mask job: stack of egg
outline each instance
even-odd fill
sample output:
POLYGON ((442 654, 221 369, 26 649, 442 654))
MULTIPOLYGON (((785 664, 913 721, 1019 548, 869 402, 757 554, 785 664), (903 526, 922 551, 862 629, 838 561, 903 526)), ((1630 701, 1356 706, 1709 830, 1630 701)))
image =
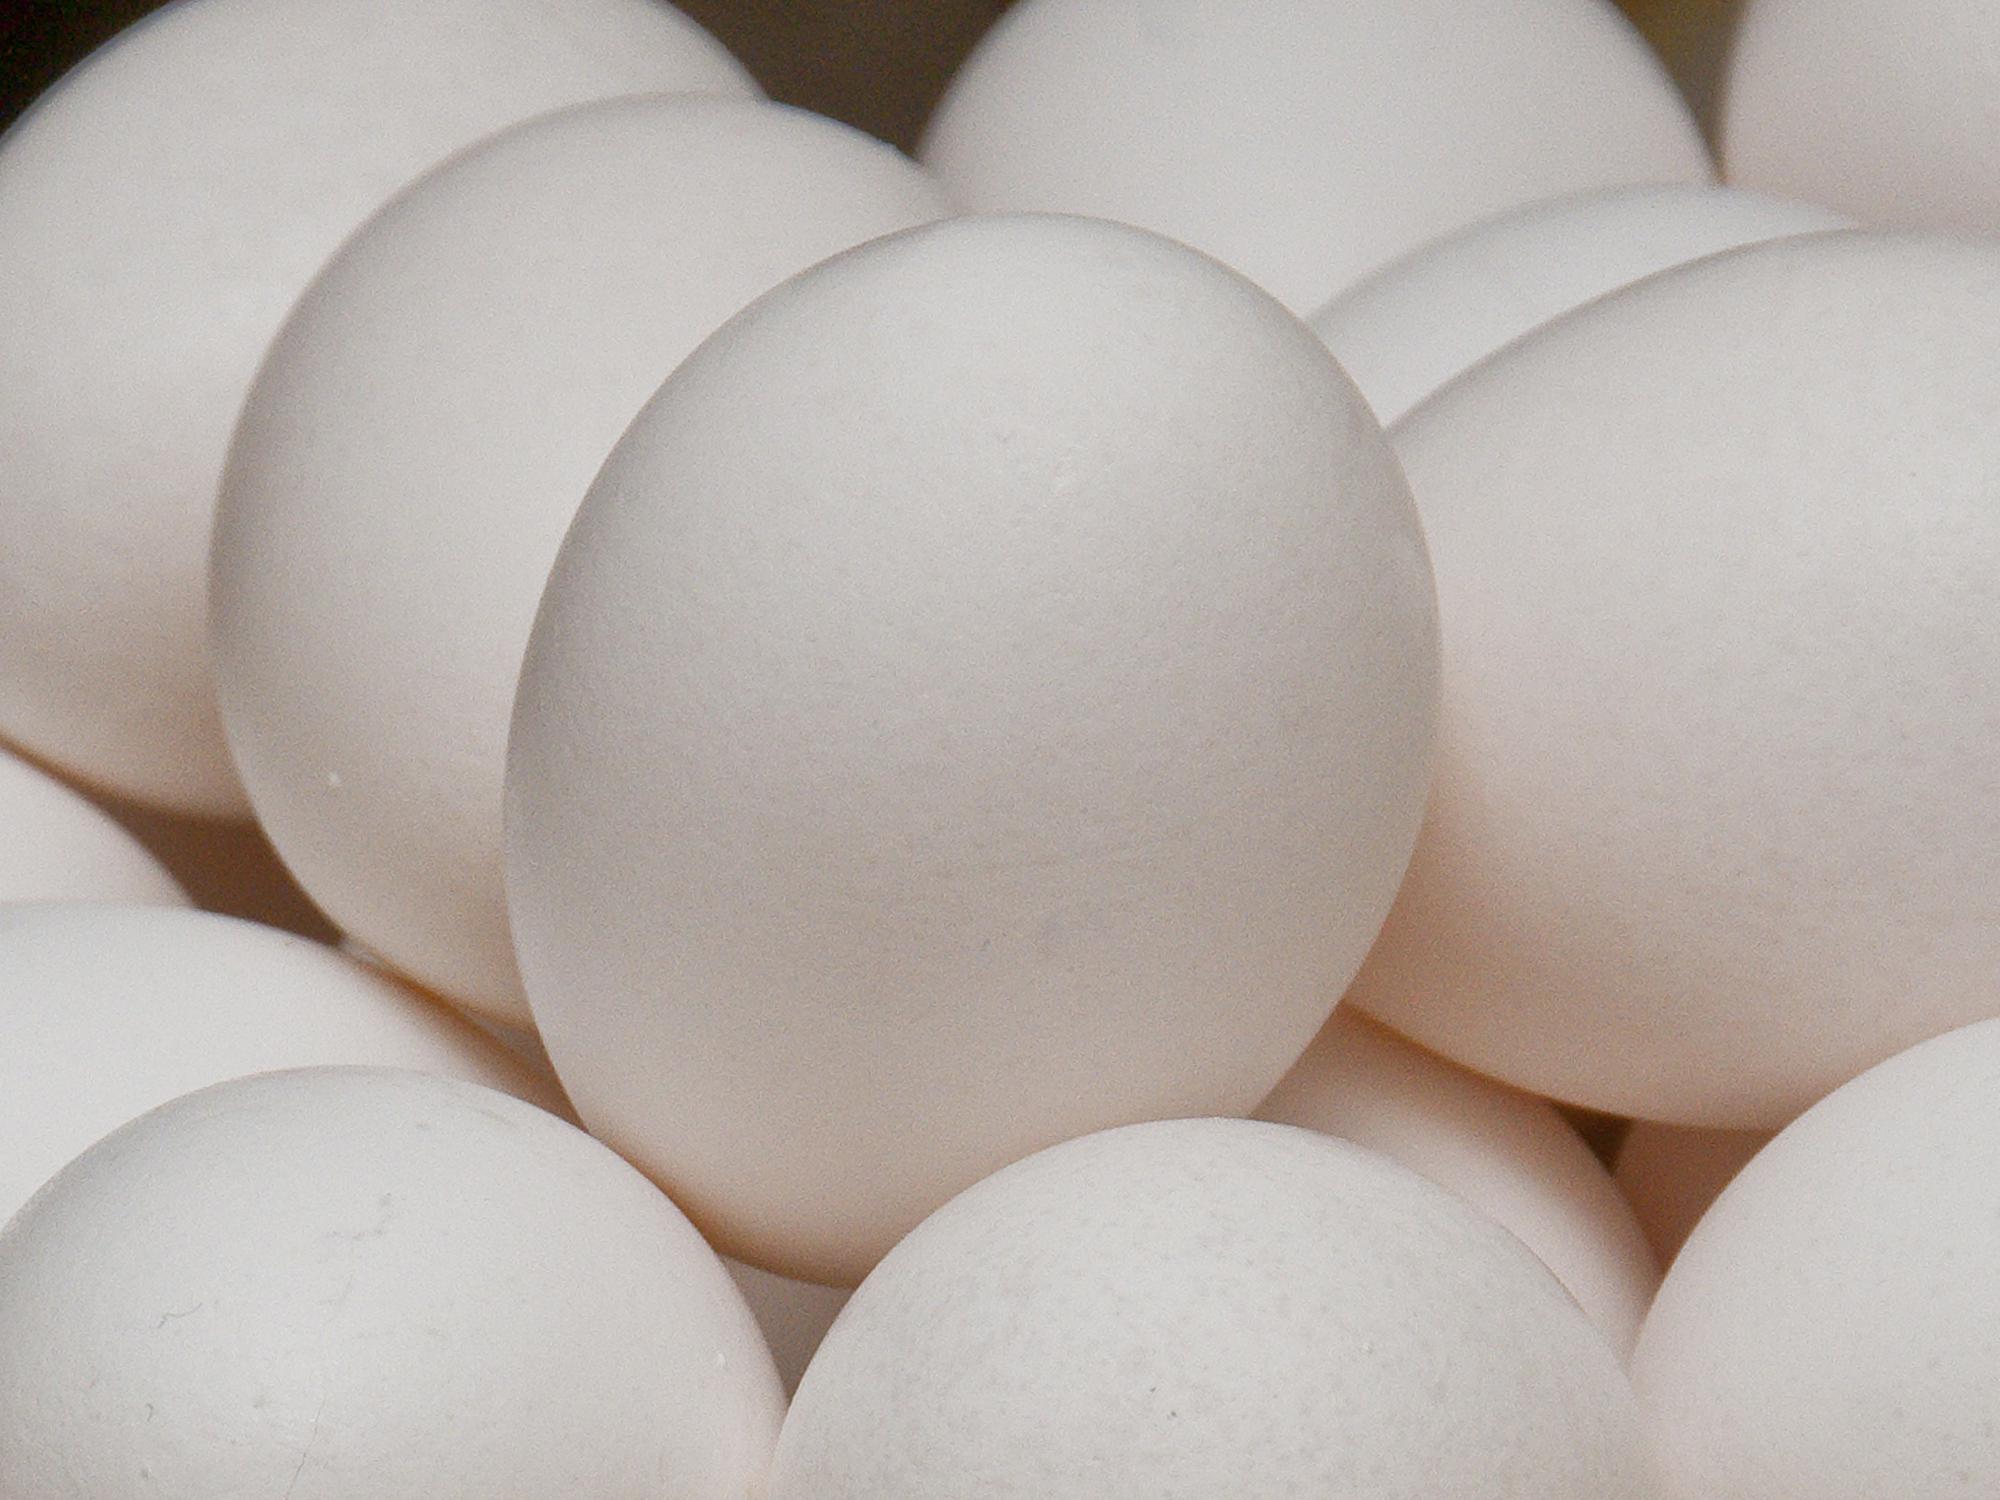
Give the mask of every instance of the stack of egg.
POLYGON ((2000 243, 2000 13, 1978 0, 1681 1, 1018 0, 957 68, 915 156, 765 96, 719 41, 660 0, 176 0, 81 63, 0 137, 0 1259, 0 1494, 11 1500, 546 1500, 1451 1496, 1451 1500, 1929 1500, 2000 1492, 2000 243), (1615 1178, 1557 1105, 1615 1121, 1615 1178), (1669 38, 1693 108, 1643 37, 1669 38))

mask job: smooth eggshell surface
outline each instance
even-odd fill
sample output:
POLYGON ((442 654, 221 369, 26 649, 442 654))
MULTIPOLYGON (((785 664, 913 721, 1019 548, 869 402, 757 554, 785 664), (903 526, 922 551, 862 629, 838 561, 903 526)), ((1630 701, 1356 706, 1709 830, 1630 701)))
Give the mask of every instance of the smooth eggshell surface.
POLYGON ((2000 1364, 2000 1021, 1987 1021, 1919 1045, 1849 1083, 1786 1128, 1745 1167, 1692 1233, 1668 1275, 1642 1334, 1632 1370, 1676 1500, 1964 1500, 2000 1493, 2000 1427, 1993 1408, 2000 1364))
POLYGON ((244 1074, 326 1063, 374 1064, 450 1074, 544 1103, 549 1095, 498 1044, 418 993, 337 952, 293 935, 211 914, 139 906, 27 904, 0 911, 0 1178, 0 1221, 74 1156, 107 1132, 183 1093, 244 1074))
POLYGON ((1400 1032, 1515 1085, 1619 1114, 1730 1128, 1776 1128, 1848 1078, 1918 1040, 2000 1012, 2000 503, 2000 245, 1937 236, 1845 232, 1772 241, 1666 272, 1546 326, 1453 382, 1394 432, 1436 559, 1446 651, 1439 774, 1410 878, 1351 998, 1400 1032))
POLYGON ((190 898, 158 860, 112 818, 86 798, 29 763, 0 748, 0 868, 0 903, 53 900, 120 901, 185 906, 190 898))
POLYGON ((653 0, 179 0, 102 48, 50 90, 0 144, 0 535, 0 637, 11 644, 0 674, 0 732, 82 779, 131 798, 198 813, 242 813, 247 808, 224 742, 205 656, 206 561, 217 486, 230 433, 258 362, 292 302, 343 237, 395 189, 454 150, 514 121, 582 100, 644 90, 751 91, 736 62, 690 20, 653 0))
POLYGON ((1722 188, 1671 186, 1621 189, 1566 198, 1509 212, 1424 247, 1361 282, 1313 316, 1312 325, 1359 386, 1384 425, 1392 424, 1453 377, 1537 326, 1596 298, 1659 271, 1736 246, 1804 232, 1850 227, 1850 221, 1829 210, 1722 188))
POLYGON ((1311 1039, 1376 933, 1405 863, 1427 787, 1437 647, 1429 572, 1413 507, 1379 428, 1312 333, 1240 276, 1164 238, 1094 220, 1031 216, 950 221, 874 242, 803 274, 741 313, 676 372, 612 453, 562 549, 534 631, 515 713, 507 786, 509 893, 523 974, 549 1053, 585 1121, 658 1178, 727 1252, 808 1279, 850 1284, 926 1212, 999 1165, 1068 1136, 1137 1119, 1252 1110, 1311 1039))
POLYGON ((1893 7, 1864 0, 1750 0, 1736 29, 1724 83, 1719 145, 1729 178, 1742 185, 1826 203, 1865 221, 2000 233, 2000 20, 2000 9, 1988 0, 1899 0, 1893 7))
POLYGON ((257 814, 296 875, 335 921, 393 964, 470 1008, 528 1024, 509 940, 502 875, 501 792, 509 714, 534 611, 563 534, 600 464, 634 415, 688 351, 743 305, 805 266, 866 239, 944 215, 936 186, 908 159, 842 125, 763 102, 681 96, 595 103, 515 127, 422 177, 361 229, 320 274, 286 323, 252 389, 225 476, 214 544, 211 635, 225 726, 257 814))
POLYGON ((1635 1121, 1619 1147, 1614 1176, 1617 1185, 1630 1203, 1661 1264, 1669 1266, 1706 1210, 1771 1137, 1772 1132, 1717 1130, 1635 1121))
POLYGON ((1515 1235, 1553 1271, 1621 1357, 1629 1353, 1660 1278, 1656 1262, 1626 1201, 1577 1132, 1547 1103, 1447 1063, 1347 1007, 1340 1007, 1298 1063, 1256 1113, 1258 1118, 1333 1134, 1382 1153, 1452 1191, 1515 1235))
POLYGON ((915 1500, 1000 1495, 1082 1500, 1264 1495, 1647 1500, 1653 1495, 1635 1401, 1615 1356, 1561 1288, 1519 1243, 1447 1192, 1375 1153, 1311 1132, 1246 1121, 1191 1120, 1127 1127, 1063 1144, 1007 1169, 956 1198, 900 1243, 848 1302, 798 1389, 772 1468, 770 1500, 915 1500))
POLYGON ((962 67, 928 126, 921 155, 969 209, 1066 211, 1126 221, 1176 237, 1231 264, 1302 314, 1314 310, 1359 278, 1427 241, 1515 205, 1580 191, 1639 183, 1708 183, 1713 171, 1695 125, 1657 59, 1608 0, 1527 0, 1470 5, 1453 0, 1022 0, 1001 19, 962 67))
POLYGON ((421 1497, 737 1500, 757 1493, 784 1402, 767 1349, 721 1264, 674 1206, 598 1142, 518 1100, 465 1082, 391 1070, 330 1067, 240 1079, 178 1099, 112 1135, 69 1166, 0 1233, 0 1490, 12 1497, 292 1496, 292 1500, 416 1500, 421 1497))

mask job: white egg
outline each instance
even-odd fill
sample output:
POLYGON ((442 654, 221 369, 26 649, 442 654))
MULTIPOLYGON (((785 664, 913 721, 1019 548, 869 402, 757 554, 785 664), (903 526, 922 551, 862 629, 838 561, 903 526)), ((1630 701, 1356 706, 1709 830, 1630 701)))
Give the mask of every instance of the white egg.
POLYGON ((574 102, 644 90, 750 91, 740 67, 693 22, 654 0, 179 0, 99 50, 42 97, 0 142, 0 527, 0 637, 11 644, 0 674, 0 732, 79 778, 135 799, 208 814, 246 810, 217 715, 204 647, 205 565, 217 486, 231 429, 259 359, 292 302, 343 237, 396 188, 456 149, 512 122, 574 102))
POLYGON ((1241 277, 1161 237, 1085 218, 953 220, 874 242, 807 272, 739 314, 671 377, 608 460, 563 547, 528 648, 507 771, 508 887, 522 969, 544 1040, 584 1120, 663 1182, 727 1252, 807 1279, 850 1284, 928 1211, 990 1170, 1064 1137, 1137 1119, 1252 1110, 1309 1041, 1378 930, 1422 813, 1434 719, 1435 609, 1417 517, 1380 430, 1312 333, 1241 277))
POLYGON ((834 122, 762 102, 679 96, 599 102, 527 123, 488 140, 417 181, 346 243, 294 309, 251 391, 224 478, 214 545, 211 638, 225 727, 256 811, 293 871, 335 921, 401 970, 474 1009, 528 1024, 507 926, 502 878, 501 791, 509 712, 537 602, 565 529, 602 461, 635 413, 691 348, 746 303, 803 267, 860 241, 942 216, 947 207, 929 178, 899 153, 834 122))
POLYGON ((1435 554, 1446 651, 1438 781, 1409 878, 1352 999, 1390 1025, 1461 1062, 1529 1089, 1620 1114, 1730 1128, 1774 1128, 1864 1068, 1924 1038, 2000 1011, 2000 508, 2000 245, 1935 236, 1847 232, 1772 241, 1667 272, 1554 322, 1469 372, 1403 421, 1394 434, 1435 554))
POLYGON ((963 205, 976 210, 1049 210, 1102 215, 1165 233, 1229 262, 1303 315, 1363 276, 1432 239, 1507 208, 1559 195, 1629 184, 1711 181, 1712 167, 1693 121, 1657 59, 1608 0, 1513 0, 1505 5, 1436 0, 1024 0, 1010 9, 962 66, 928 126, 921 153, 963 205))
POLYGON ((1511 1237, 1447 1192, 1372 1152, 1310 1132, 1245 1121, 1193 1120, 1127 1127, 1063 1144, 1005 1170, 954 1199, 898 1245, 848 1302, 798 1389, 773 1462, 769 1500, 915 1500, 1012 1494, 1050 1500, 1148 1500, 1161 1496, 1450 1496, 1454 1500, 1648 1500, 1653 1494, 1636 1404, 1615 1356, 1551 1276, 1511 1237))
POLYGON ((0 908, 0 1166, 0 1221, 64 1164, 108 1131, 183 1093, 241 1075, 318 1064, 376 1064, 449 1074, 548 1104, 551 1096, 496 1043, 419 993, 330 949, 293 935, 206 913, 151 907, 64 903, 0 908))
POLYGON ((120 901, 186 906, 190 898, 163 865, 108 814, 42 770, 0 748, 0 877, 0 902, 59 900, 120 901))
POLYGON ((1954 1500, 2000 1494, 2000 1425, 1993 1410, 2000 1363, 2000 1021, 1987 1021, 1926 1042, 1856 1078, 1787 1127, 1746 1166, 1693 1231, 1665 1281, 1634 1358, 1633 1373, 1675 1500, 1954 1500))
POLYGON ((2000 11, 1990 0, 1900 0, 1892 6, 1861 0, 1749 0, 1732 40, 1722 97, 1719 149, 1732 182, 1829 204, 1866 221, 2000 233, 2000 11))
POLYGON ((1312 325, 1356 382, 1386 427, 1458 374, 1543 323, 1656 272, 1741 245, 1799 233, 1850 227, 1850 221, 1829 210, 1722 188, 1667 186, 1617 189, 1540 203, 1491 219, 1425 246, 1364 280, 1314 315, 1312 325))
POLYGON ((1671 1265, 1689 1234, 1721 1192, 1772 1137, 1770 1131, 1706 1129, 1635 1120, 1619 1147, 1614 1175, 1662 1265, 1671 1265))
POLYGON ((850 1296, 850 1291, 782 1277, 736 1261, 724 1260, 726 1266, 757 1321, 770 1348, 786 1392, 793 1392, 825 1335, 850 1296))
POLYGON ((720 1263, 674 1206, 598 1142, 518 1100, 465 1082, 394 1070, 334 1068, 260 1075, 186 1095, 114 1133, 69 1166, 0 1232, 0 1491, 14 1497, 294 1496, 294 1500, 397 1500, 445 1496, 540 1500, 555 1496, 738 1500, 757 1492, 782 1412, 782 1390, 754 1323, 720 1263))
POLYGON ((1333 1134, 1382 1153, 1456 1193, 1518 1238, 1552 1270, 1621 1357, 1628 1354, 1659 1281, 1659 1269, 1631 1209, 1579 1135, 1548 1103, 1452 1065, 1343 1005, 1258 1112, 1257 1118, 1333 1134))

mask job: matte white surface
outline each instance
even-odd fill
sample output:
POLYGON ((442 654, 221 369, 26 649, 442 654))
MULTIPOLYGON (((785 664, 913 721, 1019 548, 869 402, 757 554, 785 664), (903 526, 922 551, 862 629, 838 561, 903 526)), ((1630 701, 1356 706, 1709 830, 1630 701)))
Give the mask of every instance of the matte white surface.
POLYGON ((971 210, 1050 210, 1100 215, 1163 232, 1225 260, 1304 315, 1376 268, 1434 238, 1513 206, 1591 189, 1650 182, 1708 183, 1713 171, 1695 125, 1658 60, 1609 0, 1340 0, 1023 0, 1004 15, 961 68, 927 128, 921 156, 971 210))
POLYGON ((1451 384, 1394 433, 1435 553, 1446 648, 1439 777, 1410 877, 1352 998, 1395 1028, 1483 1072, 1613 1113, 1732 1128, 1775 1128, 1864 1068, 1921 1039, 2000 1011, 2000 525, 2000 242, 1849 231, 1757 245, 1663 274, 1545 327, 1451 384))
POLYGON ((1739 184, 1831 204, 1865 221, 2000 233, 2000 7, 1987 0, 1899 0, 1891 6, 1864 0, 1750 0, 1734 34, 1723 92, 1719 146, 1729 178, 1739 184))
POLYGON ((1657 1263, 1625 1199, 1576 1131, 1547 1103, 1450 1064, 1343 1005, 1258 1112, 1257 1118, 1333 1134, 1382 1153, 1457 1194, 1517 1237, 1552 1270, 1621 1357, 1628 1355, 1660 1278, 1657 1263))
POLYGON ((1687 1240, 1644 1329, 1632 1371, 1678 1500, 1966 1500, 2000 1493, 2000 1426, 1993 1411, 2000 1370, 2000 1024, 1990 1020, 1922 1044, 1859 1077, 1788 1126, 1735 1179, 1687 1240))
POLYGON ((1771 1139, 1771 1132, 1714 1130, 1635 1120, 1619 1146, 1614 1179, 1627 1198, 1662 1265, 1670 1265, 1700 1218, 1748 1161, 1771 1139))
POLYGON ((1546 1270, 1511 1237, 1445 1191, 1378 1155, 1315 1133, 1246 1121, 1197 1120, 1128 1127, 1060 1145, 991 1177, 952 1201, 901 1243, 852 1297, 798 1390, 774 1459, 769 1500, 960 1500, 1001 1495, 1077 1500, 1289 1495, 1377 1500, 1608 1500, 1652 1497, 1635 1402, 1615 1356, 1546 1270))
POLYGON ((261 1075, 182 1097, 109 1137, 69 1167, 0 1233, 0 1488, 13 1500, 152 1500, 161 1496, 290 1496, 292 1500, 550 1500, 741 1500, 757 1492, 782 1411, 782 1390, 754 1323, 721 1265, 674 1206, 598 1142, 511 1097, 463 1082, 392 1070, 339 1068, 261 1075))
POLYGON ((190 899, 166 869, 141 844, 89 800, 26 761, 0 748, 0 902, 55 900, 124 901, 186 906, 190 899))
POLYGON ((699 341, 747 302, 805 266, 858 242, 941 216, 947 207, 927 175, 893 150, 832 121, 762 102, 685 96, 595 103, 515 127, 420 178, 349 240, 290 315, 252 389, 225 475, 214 543, 211 638, 226 729, 258 815, 295 874, 339 925, 413 977, 474 1009, 528 1025, 507 928, 502 870, 501 791, 509 713, 534 612, 562 536, 605 456, 648 396, 699 341))
POLYGON ((498 1045, 444 1008, 338 952, 293 935, 206 913, 138 906, 28 905, 0 909, 0 1176, 0 1221, 8 1216, 51 1175, 102 1135, 180 1094, 243 1074, 323 1063, 379 1064, 450 1074, 543 1102, 548 1094, 498 1045))
POLYGON ((0 637, 11 644, 0 674, 0 733, 94 784, 143 801, 204 813, 243 813, 246 805, 225 748, 204 652, 205 564, 218 481, 231 428, 259 360, 291 303, 342 238, 396 188, 452 151, 508 123, 580 100, 646 90, 751 91, 749 80, 713 39, 667 5, 640 0, 181 0, 111 41, 58 83, 0 141, 0 532, 0 637))
POLYGON ((1425 246, 1362 281, 1314 315, 1311 324, 1353 378, 1387 427, 1452 378, 1541 324, 1656 272, 1736 246, 1804 232, 1851 227, 1851 221, 1831 210, 1704 185, 1620 189, 1574 196, 1509 212, 1425 246))
POLYGON ((771 1351, 787 1393, 793 1392, 826 1332, 850 1296, 850 1291, 782 1277, 733 1260, 724 1260, 726 1266, 755 1317, 771 1351))
POLYGON ((950 221, 874 242, 794 279, 728 324, 671 378, 614 451, 563 547, 535 628, 516 709, 507 784, 509 894, 525 983, 550 1054, 584 1120, 657 1177, 724 1250, 776 1270, 849 1285, 926 1212, 995 1167, 1067 1136, 1141 1118, 1250 1111, 1306 1046, 1380 926, 1421 816, 1434 720, 1435 610, 1416 513, 1372 416, 1309 330, 1243 279, 1167 240, 1095 220, 1029 217, 950 221))

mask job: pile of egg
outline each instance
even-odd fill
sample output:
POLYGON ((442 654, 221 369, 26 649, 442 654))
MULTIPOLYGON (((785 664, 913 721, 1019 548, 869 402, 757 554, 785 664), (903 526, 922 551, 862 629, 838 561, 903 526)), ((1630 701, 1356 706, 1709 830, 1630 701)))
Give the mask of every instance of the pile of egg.
POLYGON ((1018 0, 957 68, 913 158, 844 124, 770 101, 718 40, 661 0, 177 0, 78 64, 0 138, 0 1145, 0 1494, 10 1499, 1122 1500, 1167 1496, 1597 1500, 1943 1500, 2000 1490, 2000 10, 1981 0, 1280 0, 1018 0))

